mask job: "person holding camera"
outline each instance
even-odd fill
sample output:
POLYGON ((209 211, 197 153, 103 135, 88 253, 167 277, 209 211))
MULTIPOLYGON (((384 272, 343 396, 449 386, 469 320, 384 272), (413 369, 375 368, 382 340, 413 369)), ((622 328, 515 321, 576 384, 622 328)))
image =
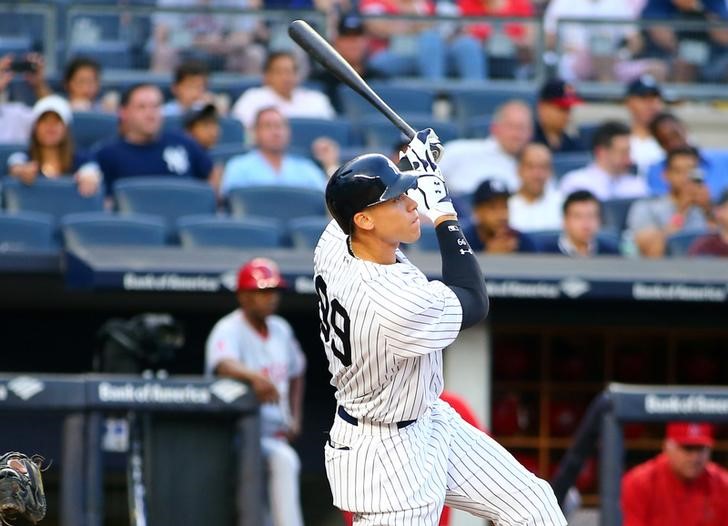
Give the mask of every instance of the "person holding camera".
POLYGON ((45 80, 45 70, 43 58, 39 55, 34 53, 30 53, 22 57, 17 57, 9 53, 0 59, 0 100, 4 101, 0 103, 0 144, 25 144, 28 140, 33 118, 31 107, 21 102, 7 102, 8 96, 7 92, 10 84, 17 76, 23 75, 27 86, 33 90, 35 96, 39 99, 50 94, 51 90, 45 80))
POLYGON ((706 229, 711 221, 712 208, 709 189, 705 183, 705 177, 699 166, 699 153, 694 147, 684 146, 670 151, 667 156, 664 177, 670 188, 666 195, 650 199, 637 201, 630 209, 627 220, 628 229, 640 254, 646 257, 657 258, 665 256, 668 237, 680 231, 706 229))

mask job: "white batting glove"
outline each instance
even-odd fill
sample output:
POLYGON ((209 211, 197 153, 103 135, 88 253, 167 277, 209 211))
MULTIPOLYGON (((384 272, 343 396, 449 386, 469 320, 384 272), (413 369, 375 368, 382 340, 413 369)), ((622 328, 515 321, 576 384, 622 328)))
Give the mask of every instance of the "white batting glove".
POLYGON ((405 153, 400 153, 400 161, 410 165, 404 168, 441 175, 439 168, 436 163, 440 158, 443 151, 443 147, 438 136, 431 128, 427 128, 416 133, 415 137, 411 140, 405 153))
POLYGON ((442 215, 457 215, 443 179, 440 175, 432 173, 422 173, 418 178, 418 187, 410 190, 406 193, 417 202, 419 212, 426 215, 434 224, 442 215))

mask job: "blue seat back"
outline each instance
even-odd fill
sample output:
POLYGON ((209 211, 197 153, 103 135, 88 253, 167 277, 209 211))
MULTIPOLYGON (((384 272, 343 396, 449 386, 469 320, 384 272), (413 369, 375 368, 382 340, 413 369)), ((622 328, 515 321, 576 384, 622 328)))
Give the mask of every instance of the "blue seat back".
POLYGON ((352 127, 348 120, 344 119, 333 120, 309 118, 292 118, 289 120, 291 128, 291 146, 306 155, 311 156, 310 151, 312 143, 317 139, 321 137, 327 137, 334 140, 341 146, 349 146, 354 143, 352 127))
POLYGON ((223 247, 239 249, 254 248, 275 248, 283 245, 283 237, 280 223, 266 219, 247 218, 243 219, 237 219, 198 215, 180 218, 177 223, 179 238, 183 247, 223 247))
POLYGON ((637 199, 633 198, 627 198, 623 199, 613 199, 602 202, 601 208, 602 222, 602 227, 616 233, 620 233, 626 228, 626 224, 629 211, 632 205, 637 199))
POLYGON ((168 222, 168 226, 174 227, 176 220, 184 215, 203 214, 213 215, 216 210, 216 198, 213 189, 206 182, 190 179, 171 176, 122 178, 114 184, 114 193, 119 211, 123 213, 141 213, 161 216, 168 222))
MULTIPOLYGON (((360 126, 367 146, 371 148, 385 149, 389 150, 394 145, 403 139, 403 133, 390 122, 381 116, 370 116, 362 119, 360 126)), ((402 114, 404 120, 416 130, 431 128, 436 132, 443 143, 459 138, 459 131, 456 125, 450 122, 433 120, 431 117, 420 114, 415 115, 411 114, 410 115, 402 114)))
POLYGON ((21 144, 0 144, 0 176, 8 174, 8 164, 7 166, 8 159, 11 155, 17 152, 27 152, 29 146, 21 144))
POLYGON ((315 247, 318 242, 321 235, 330 221, 329 217, 317 216, 305 217, 291 220, 288 225, 289 235, 295 248, 311 249, 315 247))
POLYGON ((233 189, 228 195, 228 202, 232 215, 239 218, 254 216, 255 217, 267 217, 285 221, 306 216, 326 216, 324 192, 316 190, 287 187, 265 186, 233 189))
MULTIPOLYGON (((432 115, 434 99, 434 92, 422 88, 382 83, 370 83, 382 99, 390 106, 396 109, 398 113, 415 113, 432 115)), ((379 114, 377 110, 357 93, 347 86, 342 84, 338 88, 339 99, 342 104, 344 112, 350 119, 358 119, 364 116, 379 114)))
POLYGON ((166 224, 161 217, 139 214, 121 216, 107 213, 101 212, 97 213, 86 213, 70 214, 61 219, 61 229, 65 247, 70 248, 82 246, 161 246, 165 244, 166 230, 166 224))
POLYGON ((591 153, 587 152, 576 152, 572 153, 560 153, 554 154, 552 159, 554 175, 558 180, 570 171, 582 168, 591 163, 592 159, 591 153))
POLYGON ((97 112, 74 112, 70 128, 76 147, 82 149, 90 149, 93 145, 102 141, 109 140, 118 135, 118 118, 116 115, 97 112))
POLYGON ((54 239, 55 224, 52 215, 36 212, 21 212, 17 213, 0 213, 0 252, 32 250, 50 250, 57 248, 54 239))
POLYGON ((515 90, 511 88, 488 87, 473 89, 469 88, 457 89, 450 92, 449 97, 454 110, 454 114, 461 124, 465 124, 468 119, 474 116, 483 115, 492 115, 503 103, 516 99, 521 100, 533 107, 536 101, 536 95, 533 89, 515 90))
POLYGON ((32 186, 25 185, 10 177, 5 177, 2 182, 2 190, 6 209, 11 212, 26 211, 36 211, 50 214, 57 219, 69 213, 103 211, 103 190, 90 197, 84 197, 79 194, 76 184, 71 177, 65 177, 58 179, 53 179, 38 178, 32 186))
POLYGON ((691 245, 700 237, 709 233, 708 231, 701 229, 697 230, 689 230, 677 233, 672 235, 667 238, 666 254, 670 256, 686 256, 691 245))

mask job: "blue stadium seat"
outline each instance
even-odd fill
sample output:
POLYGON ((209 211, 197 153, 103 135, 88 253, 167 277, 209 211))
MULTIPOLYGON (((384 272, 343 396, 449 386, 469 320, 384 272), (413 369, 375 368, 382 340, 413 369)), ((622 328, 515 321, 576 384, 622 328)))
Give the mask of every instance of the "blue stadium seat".
POLYGON ((546 230, 542 231, 536 231, 528 232, 528 236, 531 238, 535 245, 538 252, 543 251, 544 247, 548 246, 552 246, 558 239, 561 233, 561 230, 546 230))
POLYGON ((462 128, 461 135, 470 138, 487 138, 490 134, 490 128, 492 121, 492 115, 477 115, 466 119, 464 130, 462 128))
MULTIPOLYGON (((384 148, 388 149, 401 140, 403 140, 403 133, 389 121, 381 116, 379 115, 361 118, 360 125, 367 146, 371 148, 384 148)), ((428 128, 433 128, 443 143, 453 140, 458 138, 459 134, 457 126, 451 122, 445 121, 437 121, 428 116, 420 114, 416 115, 403 115, 404 120, 416 130, 428 128)))
POLYGON ((561 153, 553 155, 553 164, 554 174, 557 180, 570 171, 585 167, 592 161, 592 155, 588 152, 575 152, 573 153, 561 153))
POLYGON ((37 212, 21 212, 12 214, 0 213, 0 252, 36 250, 52 250, 57 248, 54 239, 55 224, 52 215, 37 212))
POLYGON ((0 176, 8 174, 7 163, 8 159, 13 153, 18 152, 25 152, 29 149, 27 145, 19 144, 0 144, 0 176))
POLYGON ((57 219, 67 214, 78 212, 94 212, 103 210, 103 190, 90 197, 84 197, 79 194, 75 182, 69 177, 54 180, 38 178, 32 186, 25 185, 10 177, 2 179, 2 191, 6 209, 11 212, 30 211, 49 213, 57 219))
MULTIPOLYGON (((30 38, 23 36, 2 36, 0 39, 0 56, 3 56, 7 54, 21 55, 28 52, 32 49, 33 43, 30 38)), ((6 21, 12 23, 10 19, 6 21)))
POLYGON ((637 199, 631 198, 615 199, 604 201, 601 206, 602 224, 603 228, 620 234, 626 227, 627 219, 629 211, 632 205, 637 199))
POLYGON ((516 99, 521 100, 534 107, 536 100, 536 95, 533 89, 514 90, 512 87, 508 88, 500 87, 491 87, 487 88, 475 89, 471 88, 455 89, 448 94, 454 109, 454 114, 461 126, 464 128, 470 118, 481 115, 492 115, 500 105, 510 100, 516 99))
MULTIPOLYGON (((422 88, 375 83, 371 83, 372 87, 387 104, 401 114, 406 113, 432 115, 434 99, 434 93, 422 88)), ((345 114, 353 120, 369 115, 379 115, 378 111, 357 93, 347 86, 342 84, 337 89, 345 114)))
POLYGON ((70 128, 76 147, 82 149, 89 149, 96 143, 114 138, 118 135, 118 116, 111 114, 96 112, 74 112, 70 128))
MULTIPOLYGON (((243 146, 245 142, 244 135, 244 129, 241 122, 236 119, 229 117, 219 117, 220 131, 220 136, 218 140, 218 145, 225 146, 243 146)), ((182 115, 178 116, 168 116, 164 118, 163 128, 168 131, 183 131, 182 115)))
POLYGON ((82 56, 94 59, 101 64, 104 69, 130 69, 132 65, 132 52, 130 43, 124 40, 103 40, 87 45, 81 45, 75 46, 69 49, 68 56, 82 56))
POLYGON ((601 125, 600 123, 584 123, 578 126, 578 133, 582 143, 586 148, 591 148, 592 143, 594 135, 596 131, 601 125))
POLYGON ((302 151, 310 152, 311 145, 318 137, 327 137, 336 141, 341 146, 350 146, 355 144, 352 127, 348 120, 344 119, 333 120, 309 118, 290 118, 291 134, 291 146, 302 151))
POLYGON ((144 214, 133 214, 122 216, 100 212, 95 213, 82 213, 65 215, 61 221, 61 229, 65 246, 70 249, 82 246, 161 246, 165 245, 166 225, 163 218, 144 214))
POLYGON ((208 152, 214 163, 220 164, 224 164, 233 157, 235 156, 244 154, 250 151, 250 148, 245 146, 242 144, 220 144, 214 147, 208 152))
POLYGON ((196 215, 179 218, 177 223, 179 236, 182 246, 187 248, 204 247, 225 247, 238 249, 255 248, 274 248, 283 246, 283 233, 279 222, 268 219, 255 218, 235 219, 223 217, 196 215))
POLYGON ((228 203, 232 215, 239 218, 250 217, 266 217, 285 221, 306 216, 326 216, 325 201, 323 192, 316 190, 288 187, 267 186, 249 187, 233 189, 228 195, 228 203))
POLYGON ((700 237, 709 233, 707 230, 700 229, 698 230, 690 230, 677 233, 672 235, 667 238, 666 254, 669 256, 686 256, 690 247, 694 241, 700 237))
POLYGON ((303 217, 291 220, 288 225, 289 234, 294 247, 299 248, 310 249, 315 248, 321 235, 330 221, 329 217, 316 216, 311 217, 303 217))
POLYGON ((166 221, 172 235, 177 219, 186 215, 203 214, 214 215, 216 211, 216 197, 213 189, 205 182, 192 179, 160 176, 156 177, 147 176, 121 179, 114 184, 114 194, 120 213, 138 213, 162 216, 166 221))

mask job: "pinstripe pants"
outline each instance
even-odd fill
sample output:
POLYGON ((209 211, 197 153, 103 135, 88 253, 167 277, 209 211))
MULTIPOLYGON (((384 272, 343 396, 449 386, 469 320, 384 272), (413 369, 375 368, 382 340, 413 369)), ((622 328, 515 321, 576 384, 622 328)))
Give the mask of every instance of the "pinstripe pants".
POLYGON ((358 526, 374 526, 437 525, 444 504, 488 519, 498 526, 562 526, 567 524, 549 485, 525 469, 500 445, 484 433, 469 425, 446 403, 438 400, 429 411, 414 423, 404 428, 361 421, 355 426, 336 416, 325 449, 326 470, 336 507, 354 513, 354 524, 358 526))

